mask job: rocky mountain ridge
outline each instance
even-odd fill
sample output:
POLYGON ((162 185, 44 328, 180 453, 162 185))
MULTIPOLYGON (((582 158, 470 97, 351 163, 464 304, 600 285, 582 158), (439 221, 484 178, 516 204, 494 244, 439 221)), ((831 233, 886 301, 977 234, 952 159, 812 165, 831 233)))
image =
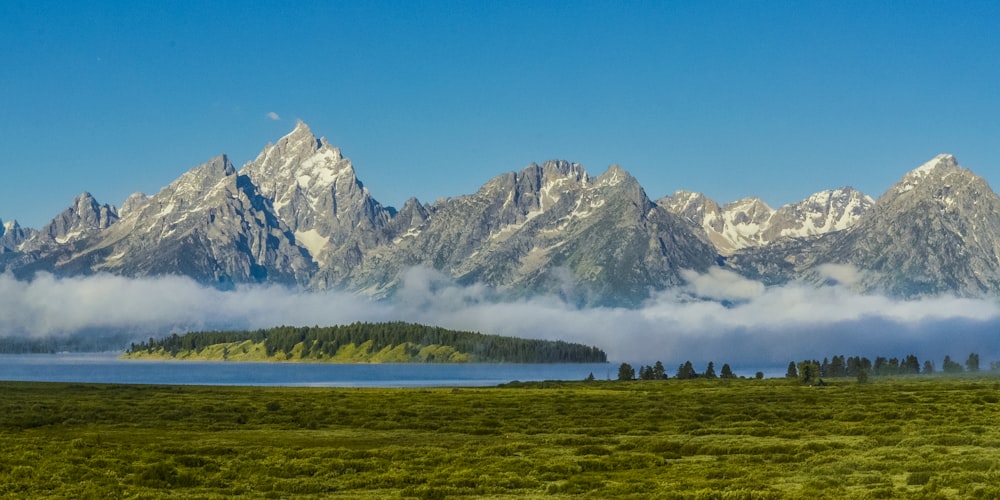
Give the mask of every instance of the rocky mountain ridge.
POLYGON ((618 165, 593 178, 581 165, 565 161, 548 161, 494 177, 474 193, 423 204, 414 197, 399 210, 381 205, 360 181, 349 158, 301 123, 238 170, 224 154, 193 168, 154 195, 133 194, 119 208, 100 204, 86 192, 38 232, 14 224, 5 222, 0 233, 0 268, 26 279, 40 270, 68 276, 106 272, 128 276, 180 274, 223 288, 245 283, 274 283, 314 289, 347 289, 378 297, 393 296, 410 267, 430 268, 459 283, 483 283, 507 297, 555 293, 576 304, 637 305, 655 291, 685 284, 684 271, 704 272, 718 265, 769 284, 798 280, 828 282, 830 265, 856 268, 855 288, 907 296, 935 293, 978 294, 1000 291, 1000 200, 983 179, 960 167, 952 155, 942 155, 908 173, 877 200, 849 187, 815 193, 802 201, 774 209, 756 197, 721 205, 701 194, 681 191, 652 202, 637 181, 618 165))
POLYGON ((773 209, 762 200, 755 197, 741 199, 722 206, 698 192, 679 191, 656 202, 703 230, 722 255, 730 255, 745 248, 765 246, 783 238, 806 238, 851 228, 874 204, 874 199, 850 187, 818 192, 799 202, 773 209))

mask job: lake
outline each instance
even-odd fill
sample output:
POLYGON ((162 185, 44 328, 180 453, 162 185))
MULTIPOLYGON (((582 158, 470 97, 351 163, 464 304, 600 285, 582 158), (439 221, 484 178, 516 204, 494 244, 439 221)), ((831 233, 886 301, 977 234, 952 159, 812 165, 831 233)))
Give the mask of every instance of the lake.
POLYGON ((64 353, 56 354, 0 355, 0 381, 23 381, 136 384, 351 387, 492 386, 513 381, 583 380, 592 372, 597 379, 616 378, 618 366, 611 364, 345 364, 173 361, 120 360, 117 353, 64 353))

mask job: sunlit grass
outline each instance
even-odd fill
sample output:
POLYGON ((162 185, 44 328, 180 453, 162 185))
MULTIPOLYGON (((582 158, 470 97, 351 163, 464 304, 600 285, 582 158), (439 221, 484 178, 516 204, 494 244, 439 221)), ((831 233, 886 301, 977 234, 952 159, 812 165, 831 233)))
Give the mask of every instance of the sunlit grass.
POLYGON ((828 387, 804 387, 785 380, 595 382, 519 384, 498 388, 382 389, 130 386, 21 383, 0 383, 0 495, 9 498, 148 498, 166 496, 198 498, 277 498, 296 497, 337 498, 558 497, 629 498, 1000 498, 1000 403, 1000 378, 900 378, 864 384, 841 382, 828 387))

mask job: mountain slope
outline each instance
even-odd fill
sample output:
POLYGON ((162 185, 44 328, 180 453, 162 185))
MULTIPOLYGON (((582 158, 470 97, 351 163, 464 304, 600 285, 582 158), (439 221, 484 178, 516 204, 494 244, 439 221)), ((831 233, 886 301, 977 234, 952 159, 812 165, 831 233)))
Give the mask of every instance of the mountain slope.
POLYGON ((943 293, 953 293, 967 296, 1000 292, 1000 199, 982 178, 961 167, 952 155, 940 155, 906 175, 877 200, 872 208, 847 230, 830 233, 815 239, 794 240, 764 248, 748 249, 732 256, 726 263, 743 275, 773 283, 796 279, 819 282, 828 279, 823 266, 831 264, 848 266, 861 271, 859 281, 852 284, 860 289, 907 297, 943 293))
POLYGON ((315 289, 337 288, 382 297, 396 294, 411 267, 430 268, 461 284, 485 284, 508 298, 552 293, 580 305, 637 305, 651 292, 682 284, 685 269, 703 272, 720 263, 746 277, 774 285, 794 280, 825 282, 831 263, 860 271, 851 283, 862 289, 906 296, 940 293, 968 295, 1000 292, 1000 199, 982 178, 959 166, 951 155, 942 155, 909 173, 877 200, 848 187, 816 193, 803 201, 773 209, 757 197, 721 205, 698 193, 680 191, 653 203, 633 176, 616 165, 594 179, 579 164, 553 160, 494 177, 473 194, 447 198, 425 206, 413 197, 398 211, 380 204, 360 181, 350 160, 300 122, 292 132, 266 147, 238 171, 224 154, 192 169, 152 196, 135 193, 118 210, 84 193, 39 232, 9 222, 0 226, 0 270, 25 279, 40 271, 71 275, 107 272, 128 276, 185 275, 214 286, 227 287, 242 283, 273 283, 315 289))
POLYGON ((863 214, 870 210, 874 202, 870 197, 850 187, 818 192, 800 202, 789 204, 775 210, 756 197, 742 199, 722 206, 700 193, 677 191, 674 195, 662 198, 657 203, 701 230, 722 255, 730 255, 742 249, 769 245, 784 238, 807 238, 845 229, 855 224, 863 214))
POLYGON ((906 175, 878 199, 875 209, 853 229, 833 242, 828 249, 816 257, 819 262, 848 263, 870 272, 865 281, 866 288, 907 296, 950 292, 966 295, 1000 291, 1000 199, 984 179, 961 167, 952 155, 940 155, 906 175))
POLYGON ((557 293, 573 301, 586 304, 637 303, 648 296, 649 291, 680 283, 680 269, 706 269, 715 262, 715 250, 674 216, 651 202, 636 181, 617 165, 596 179, 591 179, 580 165, 562 161, 552 161, 495 177, 474 194, 446 200, 431 206, 426 222, 393 242, 392 248, 381 248, 371 254, 357 283, 380 282, 395 286, 394 278, 409 266, 420 265, 437 269, 463 283, 486 283, 514 295, 557 293))
POLYGON ((389 221, 395 212, 380 205, 358 179, 350 160, 343 157, 340 151, 321 138, 317 139, 306 124, 299 122, 293 131, 274 144, 266 147, 255 160, 244 166, 240 172, 259 188, 260 194, 270 200, 277 218, 284 222, 292 232, 296 243, 307 250, 318 267, 318 273, 313 278, 321 288, 338 285, 346 278, 352 268, 360 264, 365 251, 390 239, 389 221))
POLYGON ((204 282, 224 286, 242 282, 261 282, 294 283, 307 280, 315 268, 306 255, 293 243, 289 229, 274 216, 269 200, 263 197, 246 177, 238 175, 226 156, 220 156, 191 170, 134 209, 122 220, 88 242, 88 247, 59 267, 68 272, 104 271, 131 276, 146 276, 166 274, 183 274, 204 282))

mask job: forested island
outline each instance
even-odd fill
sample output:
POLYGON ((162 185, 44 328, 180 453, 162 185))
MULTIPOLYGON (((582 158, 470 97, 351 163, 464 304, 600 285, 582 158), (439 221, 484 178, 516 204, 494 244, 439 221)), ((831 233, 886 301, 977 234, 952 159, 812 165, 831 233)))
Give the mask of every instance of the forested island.
POLYGON ((402 322, 380 323, 357 323, 348 325, 324 327, 298 327, 286 326, 250 331, 207 331, 179 334, 132 344, 122 357, 129 359, 159 359, 233 361, 283 361, 355 363, 607 363, 606 352, 596 347, 560 341, 538 340, 450 330, 438 327, 402 322))

